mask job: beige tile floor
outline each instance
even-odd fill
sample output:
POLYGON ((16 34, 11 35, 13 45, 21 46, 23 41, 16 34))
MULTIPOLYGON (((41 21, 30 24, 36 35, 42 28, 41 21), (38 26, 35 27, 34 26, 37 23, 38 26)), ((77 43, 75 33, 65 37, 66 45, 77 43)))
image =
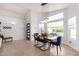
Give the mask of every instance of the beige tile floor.
MULTIPOLYGON (((18 40, 11 42, 3 43, 2 48, 0 50, 0 56, 56 56, 57 55, 56 52, 56 48, 55 47, 51 47, 50 50, 42 51, 34 46, 31 41, 25 40, 18 40)), ((79 52, 76 51, 70 47, 66 45, 62 45, 62 49, 61 53, 59 49, 59 56, 79 56, 79 52)))

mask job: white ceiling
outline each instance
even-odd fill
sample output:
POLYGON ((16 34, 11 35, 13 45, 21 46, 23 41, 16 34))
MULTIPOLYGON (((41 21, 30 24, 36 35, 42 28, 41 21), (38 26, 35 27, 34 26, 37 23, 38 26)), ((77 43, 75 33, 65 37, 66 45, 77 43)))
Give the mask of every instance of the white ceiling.
POLYGON ((41 12, 48 12, 53 11, 64 8, 68 7, 70 4, 64 3, 50 3, 44 6, 41 6, 41 3, 1 3, 0 5, 0 9, 4 9, 10 11, 22 14, 24 14, 29 10, 31 10, 41 12))

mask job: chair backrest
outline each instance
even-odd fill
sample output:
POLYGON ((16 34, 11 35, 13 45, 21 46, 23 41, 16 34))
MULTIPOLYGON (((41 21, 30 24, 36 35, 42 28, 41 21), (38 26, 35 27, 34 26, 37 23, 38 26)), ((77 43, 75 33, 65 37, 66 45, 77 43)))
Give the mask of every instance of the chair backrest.
POLYGON ((61 44, 61 36, 58 36, 57 39, 58 46, 59 45, 61 44))
POLYGON ((34 33, 34 36, 38 36, 39 34, 38 33, 34 33))
POLYGON ((38 33, 34 33, 34 38, 36 38, 40 35, 38 33))

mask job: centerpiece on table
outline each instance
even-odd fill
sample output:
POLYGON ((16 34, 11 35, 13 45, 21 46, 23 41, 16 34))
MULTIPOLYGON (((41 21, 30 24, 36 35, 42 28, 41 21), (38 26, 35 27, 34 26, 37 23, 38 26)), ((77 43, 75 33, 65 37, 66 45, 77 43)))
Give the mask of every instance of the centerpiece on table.
POLYGON ((43 38, 47 38, 48 36, 49 35, 45 32, 46 33, 42 33, 41 35, 43 38))

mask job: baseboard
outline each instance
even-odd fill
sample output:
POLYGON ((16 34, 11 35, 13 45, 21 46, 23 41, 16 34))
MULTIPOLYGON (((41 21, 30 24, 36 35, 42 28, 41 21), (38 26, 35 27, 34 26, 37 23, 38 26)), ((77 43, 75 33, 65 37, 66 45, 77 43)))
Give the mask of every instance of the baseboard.
POLYGON ((68 42, 63 42, 61 43, 67 45, 72 48, 78 52, 79 52, 79 47, 77 47, 67 43, 68 42))
POLYGON ((73 45, 67 45, 69 46, 75 50, 79 52, 79 47, 71 46, 73 45))

